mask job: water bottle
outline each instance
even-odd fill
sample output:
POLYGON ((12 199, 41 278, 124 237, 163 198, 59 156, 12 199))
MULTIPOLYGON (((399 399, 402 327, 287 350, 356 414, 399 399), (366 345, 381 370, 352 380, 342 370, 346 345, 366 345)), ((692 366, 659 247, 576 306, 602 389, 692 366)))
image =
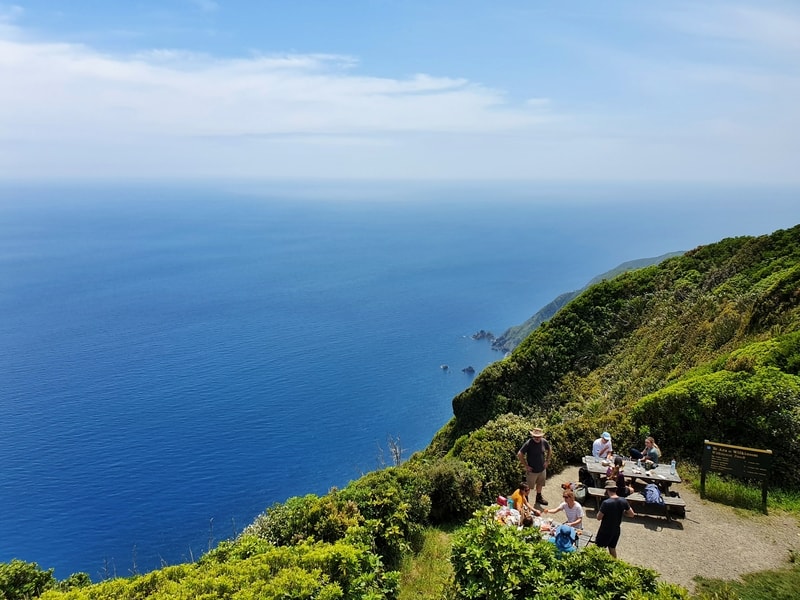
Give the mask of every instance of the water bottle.
POLYGON ((673 459, 670 464, 670 472, 673 476, 676 472, 676 463, 675 459, 673 459))
POLYGON ((642 464, 641 463, 641 458, 637 459, 637 468, 640 469, 641 469, 642 464))

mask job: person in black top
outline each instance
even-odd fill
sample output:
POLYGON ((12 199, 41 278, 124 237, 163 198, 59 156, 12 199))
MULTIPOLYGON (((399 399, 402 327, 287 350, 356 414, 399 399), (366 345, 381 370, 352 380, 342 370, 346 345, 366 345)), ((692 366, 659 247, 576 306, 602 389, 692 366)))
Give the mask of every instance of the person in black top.
POLYGON ((632 486, 628 485, 623 470, 624 462, 622 456, 616 456, 614 459, 614 465, 609 474, 608 473, 608 478, 614 480, 617 484, 617 495, 621 497, 625 497, 631 494, 634 490, 632 486))
POLYGON ((636 517, 635 513, 626 499, 617 496, 617 484, 612 478, 606 481, 605 487, 608 498, 603 501, 597 514, 597 518, 601 523, 595 540, 596 546, 608 548, 609 553, 612 557, 617 558, 616 548, 621 532, 621 524, 623 516, 636 517))
POLYGON ((543 437, 544 433, 539 427, 530 431, 531 436, 522 446, 518 452, 517 456, 525 470, 526 476, 526 481, 530 488, 536 488, 536 501, 541 507, 549 504, 542 496, 542 492, 546 479, 546 469, 551 459, 552 451, 550 443, 543 437))

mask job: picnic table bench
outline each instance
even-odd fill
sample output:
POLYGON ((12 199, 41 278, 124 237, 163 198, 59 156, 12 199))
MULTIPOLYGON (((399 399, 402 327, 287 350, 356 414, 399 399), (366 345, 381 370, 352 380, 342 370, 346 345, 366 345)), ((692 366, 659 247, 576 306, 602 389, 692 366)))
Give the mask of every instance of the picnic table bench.
MULTIPOLYGON (((662 491, 666 495, 672 483, 680 483, 681 480, 679 476, 671 471, 668 465, 659 465, 651 469, 647 469, 639 468, 636 463, 626 459, 623 463, 623 471, 626 478, 632 480, 638 479, 647 483, 656 483, 662 491)), ((588 456, 583 458, 583 462, 586 468, 592 476, 596 487, 601 487, 606 478, 606 473, 610 466, 608 461, 601 461, 595 462, 594 457, 588 456)))
MULTIPOLYGON (((646 503, 645 498, 642 493, 633 493, 625 497, 632 506, 635 512, 643 514, 650 514, 658 516, 664 516, 669 520, 674 517, 681 518, 685 518, 686 505, 685 501, 678 496, 662 495, 664 504, 646 503)), ((587 494, 595 499, 596 507, 599 512, 601 501, 606 498, 606 489, 590 487, 587 490, 587 494)))
POLYGON ((637 513, 652 514, 659 516, 665 516, 669 521, 673 518, 685 518, 686 504, 684 500, 678 496, 662 495, 663 504, 647 503, 644 497, 641 493, 633 493, 626 497, 629 502, 637 513))

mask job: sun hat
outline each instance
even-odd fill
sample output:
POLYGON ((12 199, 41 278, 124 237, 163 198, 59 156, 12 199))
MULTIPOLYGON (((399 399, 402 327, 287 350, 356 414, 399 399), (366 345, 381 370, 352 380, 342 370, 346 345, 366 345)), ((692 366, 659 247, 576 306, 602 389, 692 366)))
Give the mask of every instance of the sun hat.
POLYGON ((537 427, 535 427, 530 431, 530 435, 533 437, 543 437, 544 433, 542 429, 537 427))
POLYGON ((606 440, 609 441, 611 440, 611 436, 609 432, 606 431, 601 434, 601 437, 606 440))
POLYGON ((554 542, 558 550, 564 552, 575 551, 574 542, 576 538, 576 533, 575 529, 568 525, 562 523, 556 531, 554 538, 554 542))
POLYGON ((605 489, 616 489, 617 487, 617 483, 613 480, 612 479, 608 479, 605 484, 605 489))

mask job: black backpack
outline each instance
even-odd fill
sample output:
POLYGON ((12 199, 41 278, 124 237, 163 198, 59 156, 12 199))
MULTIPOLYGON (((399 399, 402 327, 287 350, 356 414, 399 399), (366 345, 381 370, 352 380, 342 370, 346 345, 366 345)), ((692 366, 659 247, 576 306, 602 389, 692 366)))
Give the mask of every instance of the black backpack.
POLYGON ((580 483, 587 487, 594 487, 594 478, 586 467, 579 467, 578 478, 580 483))

